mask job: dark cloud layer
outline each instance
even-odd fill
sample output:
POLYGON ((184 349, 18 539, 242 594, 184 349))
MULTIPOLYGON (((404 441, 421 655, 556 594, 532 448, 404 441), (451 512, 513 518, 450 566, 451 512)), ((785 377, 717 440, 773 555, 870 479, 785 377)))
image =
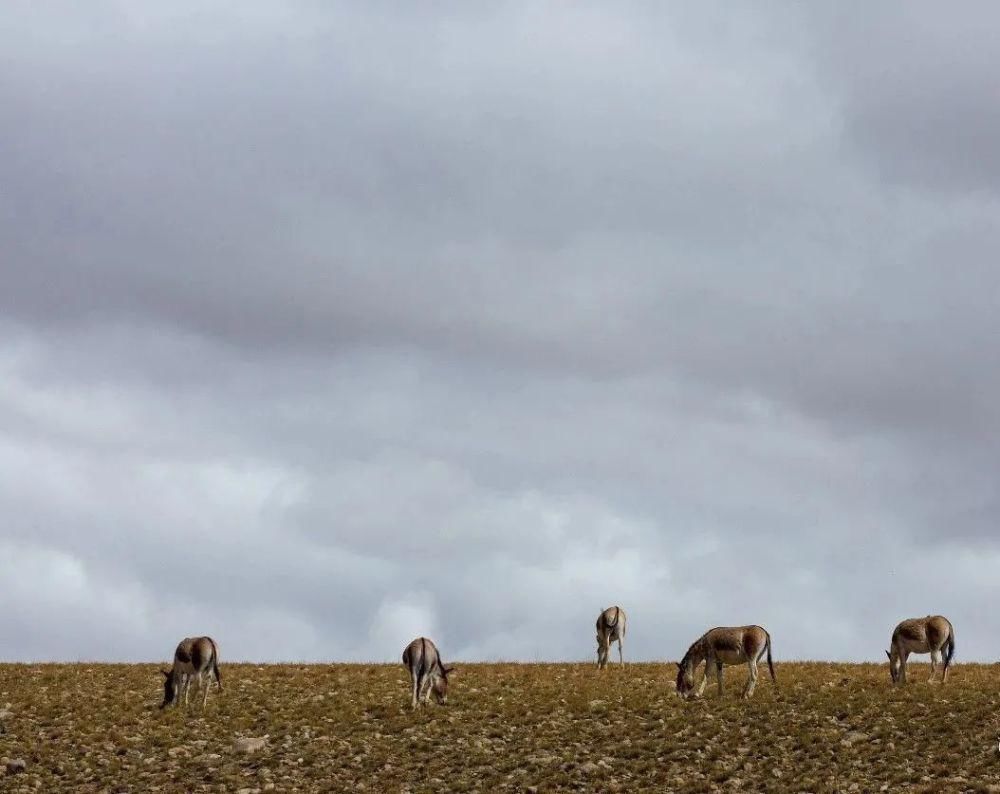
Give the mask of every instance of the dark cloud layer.
POLYGON ((995 254, 1000 246, 992 6, 964 6, 962 15, 916 4, 834 12, 705 5, 475 9, 459 3, 415 11, 369 3, 158 10, 110 3, 19 8, 0 33, 0 276, 0 497, 3 547, 4 659, 164 657, 180 634, 214 632, 229 658, 392 659, 415 633, 432 633, 457 658, 582 658, 592 654, 592 623, 600 607, 618 601, 631 612, 630 656, 671 659, 710 624, 763 622, 782 657, 877 658, 896 619, 941 610, 957 623, 965 658, 995 658, 997 537, 1000 400, 995 254))

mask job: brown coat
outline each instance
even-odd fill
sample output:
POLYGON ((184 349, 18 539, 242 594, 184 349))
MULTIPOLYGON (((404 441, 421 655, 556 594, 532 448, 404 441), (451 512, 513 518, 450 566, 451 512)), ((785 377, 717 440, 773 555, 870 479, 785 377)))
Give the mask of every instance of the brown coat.
POLYGON ((938 615, 908 619, 899 623, 893 631, 890 647, 886 652, 890 662, 890 674, 894 684, 901 685, 906 682, 906 669, 908 656, 912 653, 929 653, 931 657, 931 679, 935 675, 939 652, 944 651, 944 664, 942 674, 942 684, 946 679, 955 652, 955 635, 953 626, 947 618, 938 615))
POLYGON ((411 707, 415 709, 420 701, 426 703, 432 692, 438 704, 443 705, 447 702, 449 675, 454 672, 454 668, 444 666, 437 648, 431 639, 420 637, 410 642, 402 654, 402 660, 411 677, 411 707))
POLYGON ((771 641, 769 633, 759 625, 736 627, 719 627, 711 629, 692 644, 679 664, 676 685, 677 693, 683 697, 690 697, 694 692, 694 670, 704 661, 705 667, 704 677, 697 691, 698 696, 703 692, 709 676, 713 674, 717 677, 719 695, 722 695, 722 668, 727 665, 748 664, 750 675, 743 697, 750 697, 753 693, 757 679, 757 663, 766 655, 772 681, 777 683, 771 655, 771 641))
POLYGON ((603 669, 608 663, 608 659, 611 644, 617 641, 619 648, 620 664, 624 666, 623 655, 623 643, 627 626, 627 617, 625 611, 616 605, 603 610, 596 621, 597 663, 599 669, 603 669))

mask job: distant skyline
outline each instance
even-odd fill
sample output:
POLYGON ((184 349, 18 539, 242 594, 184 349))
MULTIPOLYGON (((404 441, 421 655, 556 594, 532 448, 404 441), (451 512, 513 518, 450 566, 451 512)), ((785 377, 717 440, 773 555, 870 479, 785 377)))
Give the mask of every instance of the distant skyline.
POLYGON ((674 659, 711 625, 762 623, 773 634, 775 659, 879 660, 898 619, 941 612, 956 624, 957 662, 999 658, 1000 472, 1000 128, 996 4, 880 3, 871 7, 697 3, 587 5, 311 3, 214 5, 97 3, 11 5, 0 30, 0 597, 0 660, 165 659, 183 635, 212 634, 224 660, 396 660, 412 636, 433 636, 446 660, 594 660, 596 615, 616 602, 629 611, 626 659, 674 659))

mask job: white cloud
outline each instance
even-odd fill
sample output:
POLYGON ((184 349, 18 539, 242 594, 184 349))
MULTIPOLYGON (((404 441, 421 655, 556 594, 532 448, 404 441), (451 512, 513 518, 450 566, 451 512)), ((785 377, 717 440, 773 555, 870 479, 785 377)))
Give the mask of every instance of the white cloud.
MULTIPOLYGON (((437 612, 432 595, 425 591, 404 591, 385 598, 376 611, 369 628, 366 652, 373 655, 367 658, 377 661, 394 661, 411 640, 420 637, 432 638, 441 647, 448 635, 441 635, 438 627, 437 612), (394 657, 392 649, 398 649, 394 657)), ((345 620, 343 624, 344 632, 349 632, 351 624, 345 620)))

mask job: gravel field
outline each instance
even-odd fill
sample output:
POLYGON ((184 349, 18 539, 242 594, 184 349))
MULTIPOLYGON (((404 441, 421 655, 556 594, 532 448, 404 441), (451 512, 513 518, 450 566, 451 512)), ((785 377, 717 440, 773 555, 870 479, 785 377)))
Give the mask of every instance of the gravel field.
POLYGON ((673 693, 673 664, 638 664, 598 674, 591 664, 460 664, 448 704, 410 711, 408 679, 401 665, 222 665, 224 692, 212 691, 207 707, 160 711, 161 682, 157 665, 0 665, 0 790, 97 792, 428 791, 788 791, 792 792, 947 791, 1000 792, 1000 665, 956 665, 947 686, 927 684, 927 665, 910 665, 910 683, 904 691, 890 688, 886 664, 777 663, 778 688, 763 676, 752 702, 737 698, 747 673, 727 667, 726 692, 720 701, 711 686, 702 700, 681 703, 673 693))

